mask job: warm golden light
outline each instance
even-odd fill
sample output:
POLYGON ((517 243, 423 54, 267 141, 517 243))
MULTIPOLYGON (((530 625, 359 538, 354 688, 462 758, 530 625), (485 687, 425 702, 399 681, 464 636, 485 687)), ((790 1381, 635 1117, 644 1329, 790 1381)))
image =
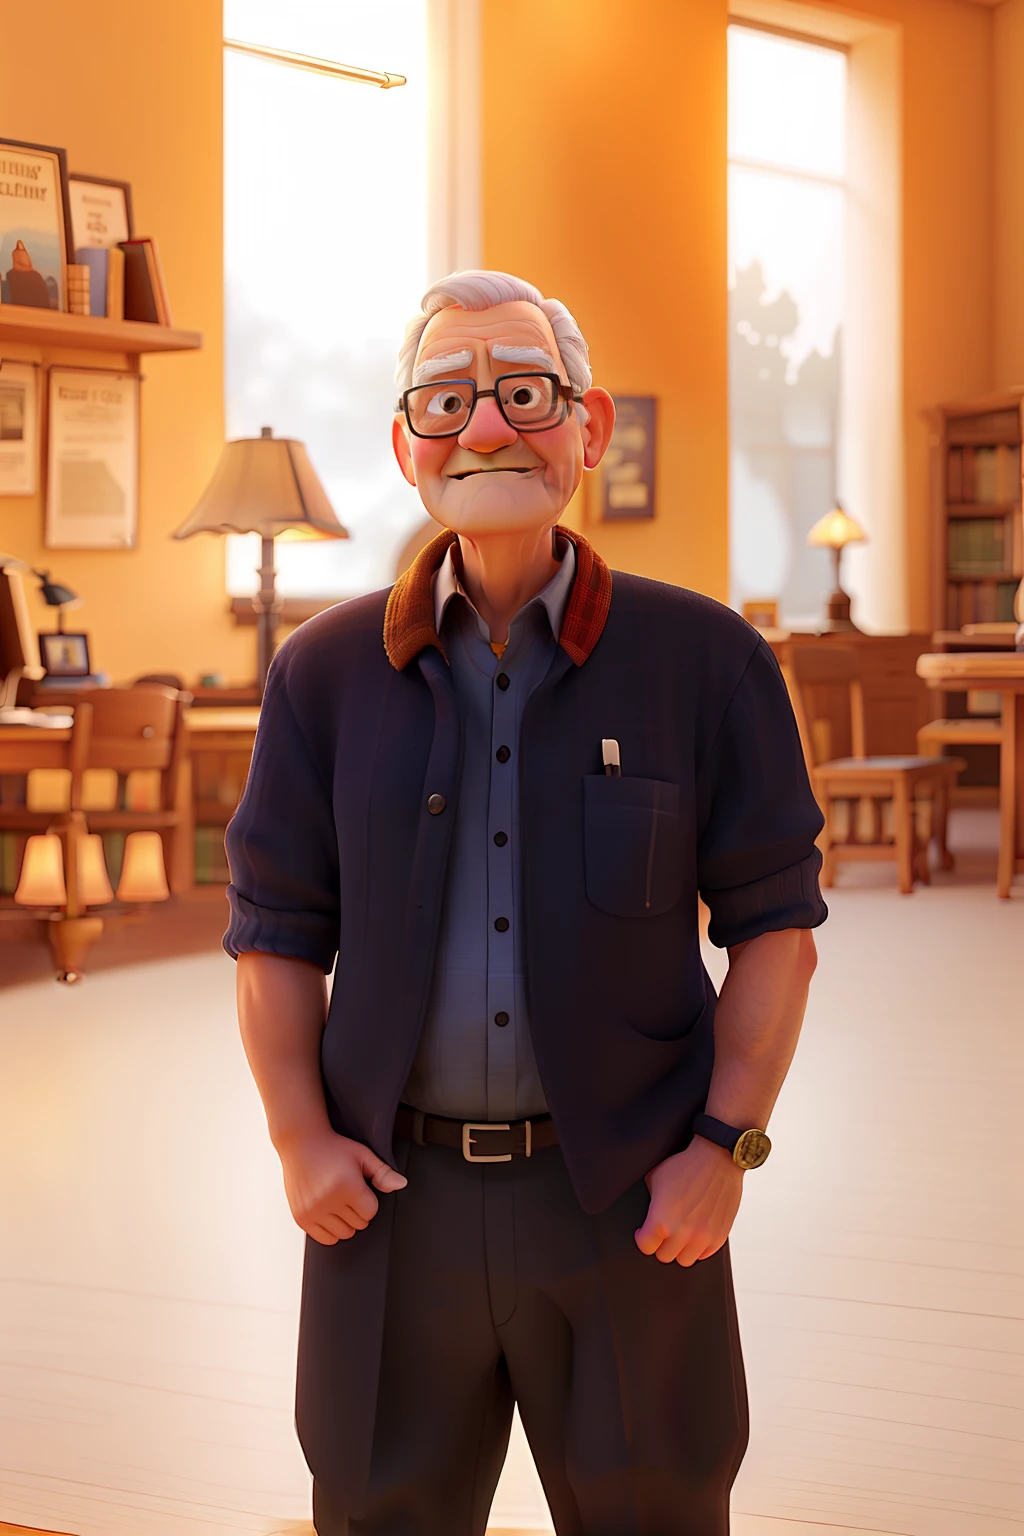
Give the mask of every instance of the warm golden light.
POLYGON ((170 895, 165 872, 162 841, 159 833, 154 831, 137 831, 129 834, 126 839, 121 876, 116 890, 119 901, 145 903, 164 900, 170 895))
POLYGON ((851 542, 866 541, 867 536, 858 523, 847 515, 842 507, 838 505, 827 513, 812 527, 807 536, 806 542, 808 546, 841 549, 851 542))
POLYGON ((99 834, 89 834, 79 842, 77 851, 78 863, 77 879, 79 899, 84 906, 93 906, 108 903, 114 900, 114 894, 109 879, 103 850, 102 839, 99 834))
POLYGON ((18 904, 54 907, 65 906, 67 897, 64 874, 62 841, 54 832, 30 836, 27 840, 20 877, 14 898, 18 904))

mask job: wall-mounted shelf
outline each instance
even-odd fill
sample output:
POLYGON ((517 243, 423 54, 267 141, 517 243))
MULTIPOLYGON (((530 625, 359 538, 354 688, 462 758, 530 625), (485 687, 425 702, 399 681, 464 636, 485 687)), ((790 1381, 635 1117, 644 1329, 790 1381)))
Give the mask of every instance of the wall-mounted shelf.
POLYGON ((138 321, 120 321, 21 306, 0 304, 0 357, 5 341, 15 344, 52 348, 73 348, 135 355, 147 353, 196 350, 201 348, 202 340, 200 333, 138 321))

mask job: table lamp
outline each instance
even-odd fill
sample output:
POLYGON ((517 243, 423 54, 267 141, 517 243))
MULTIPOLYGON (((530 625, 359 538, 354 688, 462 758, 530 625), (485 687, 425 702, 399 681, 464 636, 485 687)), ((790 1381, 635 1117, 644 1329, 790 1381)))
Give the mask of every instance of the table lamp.
POLYGON ((57 633, 64 633, 64 615, 67 608, 80 606, 82 599, 78 594, 61 584, 50 580, 49 572, 33 569, 32 574, 40 580, 40 592, 47 606, 57 608, 57 633))
POLYGON ((829 597, 825 627, 828 632, 856 631, 857 627, 850 618, 851 600, 841 587, 840 564, 842 551, 848 543, 866 541, 867 536, 861 527, 837 504, 809 530, 806 541, 808 546, 830 548, 833 553, 835 589, 829 597))
POLYGON ((260 437, 226 442, 214 474, 190 516, 173 534, 174 539, 185 539, 199 532, 228 533, 258 533, 262 540, 259 591, 253 599, 258 625, 258 682, 261 695, 274 652, 280 605, 275 592, 274 537, 281 535, 286 538, 348 538, 347 530, 341 525, 311 464, 304 445, 296 440, 274 438, 271 427, 262 427, 260 437))

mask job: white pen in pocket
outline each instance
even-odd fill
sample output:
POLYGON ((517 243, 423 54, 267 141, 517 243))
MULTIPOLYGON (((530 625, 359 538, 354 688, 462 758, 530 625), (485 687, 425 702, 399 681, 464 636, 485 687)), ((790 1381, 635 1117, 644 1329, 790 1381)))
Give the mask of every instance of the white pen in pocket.
POLYGON ((602 758, 604 766, 605 776, 621 776, 621 769, 620 750, 618 740, 610 739, 602 739, 602 758))

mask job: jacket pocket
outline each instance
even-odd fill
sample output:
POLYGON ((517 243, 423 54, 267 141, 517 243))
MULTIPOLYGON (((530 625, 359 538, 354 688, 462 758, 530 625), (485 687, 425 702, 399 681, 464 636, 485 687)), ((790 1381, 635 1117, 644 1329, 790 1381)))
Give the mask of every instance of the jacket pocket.
POLYGON ((682 828, 679 812, 680 792, 677 784, 641 778, 591 775, 584 777, 584 847, 586 892, 591 904, 612 915, 626 917, 656 916, 669 910, 680 900, 683 879, 682 828))

